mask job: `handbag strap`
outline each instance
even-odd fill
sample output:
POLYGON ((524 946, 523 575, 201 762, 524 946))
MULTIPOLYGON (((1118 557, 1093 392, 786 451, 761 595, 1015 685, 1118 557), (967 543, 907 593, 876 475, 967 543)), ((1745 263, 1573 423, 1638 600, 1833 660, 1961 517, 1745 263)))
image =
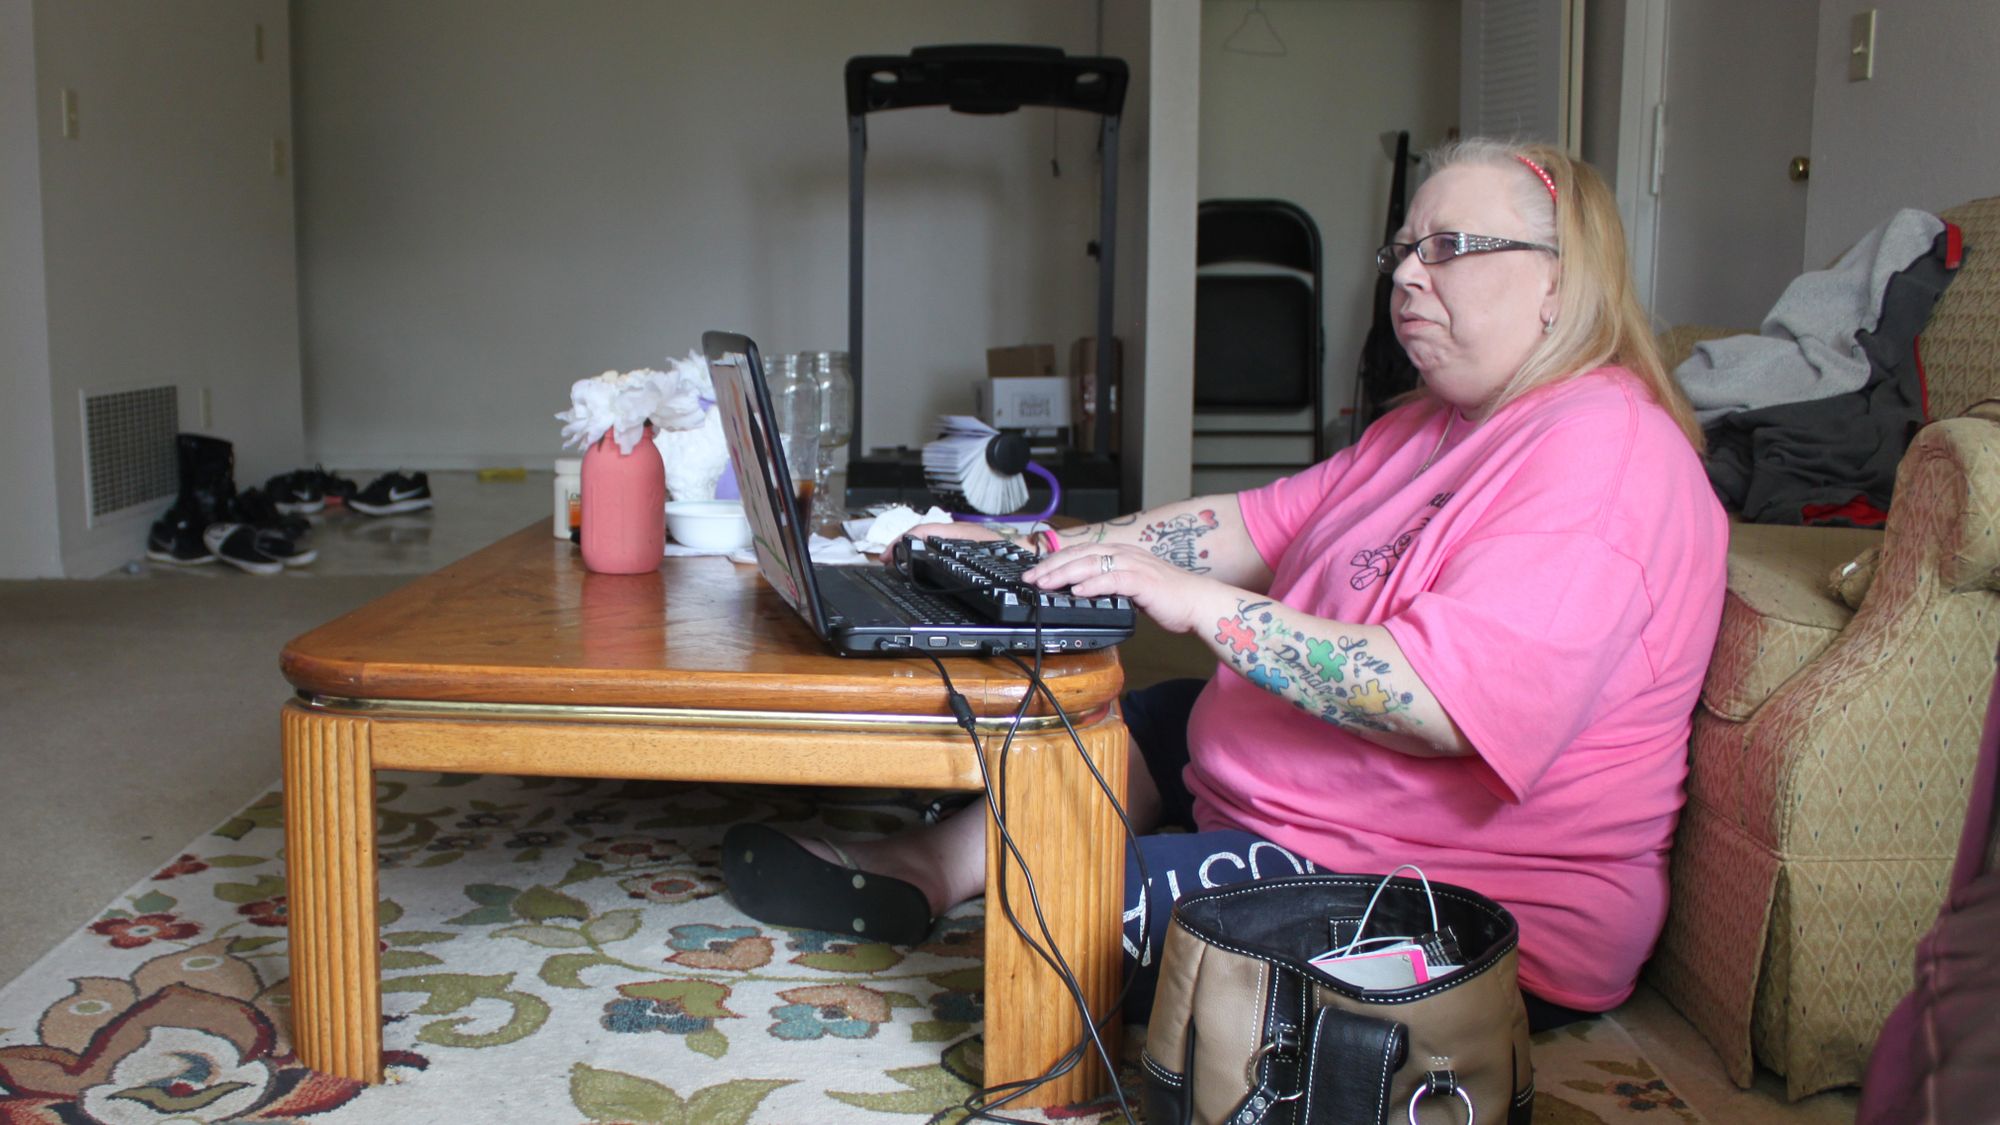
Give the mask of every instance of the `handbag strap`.
POLYGON ((1331 1125, 1383 1125, 1388 1120, 1391 1081, 1408 1057, 1408 1029, 1404 1024, 1350 1012, 1331 1005, 1317 1011, 1311 1036, 1300 1121, 1331 1125))

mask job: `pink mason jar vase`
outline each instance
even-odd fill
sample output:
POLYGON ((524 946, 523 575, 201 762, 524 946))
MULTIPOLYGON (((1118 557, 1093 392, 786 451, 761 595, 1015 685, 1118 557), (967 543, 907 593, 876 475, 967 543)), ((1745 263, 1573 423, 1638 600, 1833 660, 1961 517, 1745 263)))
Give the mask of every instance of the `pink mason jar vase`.
POLYGON ((581 471, 581 549, 584 565, 591 571, 609 574, 638 574, 656 570, 662 561, 665 538, 664 504, 666 500, 663 463, 649 425, 630 453, 622 453, 610 432, 586 451, 581 471))

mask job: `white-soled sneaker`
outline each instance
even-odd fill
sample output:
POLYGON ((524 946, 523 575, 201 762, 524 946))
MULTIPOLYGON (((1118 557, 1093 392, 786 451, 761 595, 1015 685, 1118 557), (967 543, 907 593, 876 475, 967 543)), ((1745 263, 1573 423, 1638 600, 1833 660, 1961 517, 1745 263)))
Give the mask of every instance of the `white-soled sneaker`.
POLYGON ((368 515, 377 516, 407 512, 430 508, 433 501, 426 473, 420 471, 413 474, 394 472, 381 475, 347 501, 347 506, 368 515))
POLYGON ((285 563, 268 555, 258 546, 258 530, 247 523, 213 523, 203 533, 204 543, 213 554, 222 561, 252 574, 273 575, 282 572, 285 563))
POLYGON ((177 565, 202 565, 214 562, 216 557, 206 545, 203 536, 205 525, 198 517, 188 515, 177 509, 171 509, 150 527, 145 556, 150 560, 177 565))
POLYGON ((304 567, 317 559, 317 551, 305 537, 298 537, 277 528, 257 528, 255 542, 258 550, 277 560, 285 567, 304 567))
POLYGON ((321 512, 325 506, 325 495, 318 472, 312 470, 299 470, 270 478, 263 488, 276 512, 287 515, 300 515, 321 512))

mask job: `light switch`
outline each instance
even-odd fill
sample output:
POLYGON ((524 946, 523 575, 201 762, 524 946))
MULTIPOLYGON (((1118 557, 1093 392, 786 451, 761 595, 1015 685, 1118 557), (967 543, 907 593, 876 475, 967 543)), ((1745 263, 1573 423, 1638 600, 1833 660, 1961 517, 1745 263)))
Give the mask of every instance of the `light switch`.
POLYGON ((1851 23, 1851 40, 1848 77, 1850 81, 1863 81, 1873 79, 1873 69, 1877 10, 1871 9, 1853 16, 1851 23))
POLYGON ((77 139, 79 135, 79 118, 77 94, 75 90, 66 88, 61 91, 60 100, 61 124, 62 136, 66 139, 77 139))

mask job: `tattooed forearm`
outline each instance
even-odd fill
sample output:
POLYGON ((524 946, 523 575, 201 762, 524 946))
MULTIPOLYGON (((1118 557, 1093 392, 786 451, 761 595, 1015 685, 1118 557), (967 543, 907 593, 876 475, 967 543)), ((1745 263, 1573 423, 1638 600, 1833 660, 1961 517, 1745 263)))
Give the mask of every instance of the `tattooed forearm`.
POLYGON ((1138 522, 1138 513, 1129 513, 1100 522, 1089 527, 1088 542, 1093 544, 1105 542, 1109 536, 1111 529, 1133 526, 1138 522))
POLYGON ((1390 663, 1368 652, 1367 640, 1336 634, 1316 635, 1315 630, 1295 628, 1284 620, 1285 607, 1272 601, 1239 601, 1236 613, 1218 619, 1213 640, 1228 662, 1250 681, 1329 723, 1381 731, 1422 724, 1410 711, 1414 693, 1399 688, 1399 672, 1390 663))
POLYGON ((1200 545, 1200 539, 1221 526, 1214 510, 1204 509, 1197 512, 1188 512, 1157 521, 1141 530, 1140 540, 1154 556, 1171 565, 1195 574, 1208 574, 1212 568, 1205 563, 1209 552, 1200 545))

